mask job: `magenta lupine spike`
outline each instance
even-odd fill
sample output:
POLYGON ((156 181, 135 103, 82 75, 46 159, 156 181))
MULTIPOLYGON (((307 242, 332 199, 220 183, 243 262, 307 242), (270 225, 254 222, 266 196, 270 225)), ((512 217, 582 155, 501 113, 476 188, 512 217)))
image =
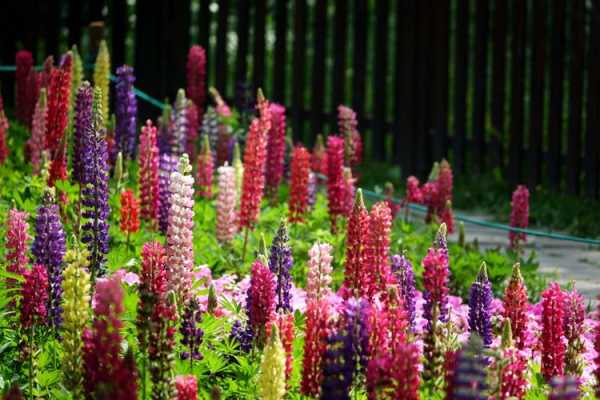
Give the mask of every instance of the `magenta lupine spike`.
POLYGON ((368 294, 369 298, 373 298, 377 293, 384 293, 388 283, 392 280, 390 266, 389 250, 390 246, 392 217, 390 208, 384 200, 373 205, 370 215, 369 234, 367 241, 368 273, 370 273, 368 294))
POLYGON ((445 323, 447 316, 448 286, 448 279, 449 273, 447 256, 439 249, 430 248, 427 254, 423 260, 423 264, 424 270, 423 275, 424 297, 425 301, 424 310, 424 318, 431 322, 433 307, 439 308, 439 320, 445 323))
POLYGON ((565 374, 579 378, 583 372, 583 362, 582 355, 585 351, 583 339, 584 332, 585 308, 584 300, 583 296, 574 289, 565 292, 565 304, 564 309, 565 313, 564 320, 564 336, 567 341, 567 347, 565 355, 565 374))
MULTIPOLYGON (((29 228, 29 224, 27 223, 28 213, 14 209, 9 210, 8 217, 6 224, 7 228, 6 235, 6 249, 7 271, 14 274, 20 275, 25 272, 28 261, 27 251, 31 237, 28 232, 29 228)), ((11 278, 6 278, 6 288, 11 289, 16 287, 16 280, 11 278)), ((9 306, 15 306, 12 301, 9 306)))
POLYGON ((197 172, 196 183, 198 188, 197 192, 199 196, 209 200, 212 196, 212 190, 214 166, 213 156, 210 147, 209 138, 205 135, 202 146, 197 162, 197 172))
MULTIPOLYGON (((510 219, 510 226, 518 228, 528 228, 529 208, 529 190, 524 185, 519 185, 512 195, 511 206, 512 207, 510 219)), ((517 249, 527 241, 527 235, 524 233, 509 231, 510 246, 514 249, 517 249)))
POLYGON ((285 107, 279 104, 271 103, 269 109, 271 114, 272 120, 271 128, 268 133, 267 144, 267 162, 265 171, 266 179, 266 188, 271 197, 276 194, 283 176, 285 149, 285 138, 286 124, 285 107))
POLYGON ((16 89, 16 105, 15 114, 18 120, 23 124, 27 126, 30 126, 33 109, 36 99, 30 97, 28 89, 28 79, 30 74, 33 69, 33 57, 31 52, 27 50, 21 50, 16 53, 16 69, 15 73, 16 89))
POLYGON ((145 126, 141 129, 140 144, 139 167, 139 182, 141 209, 141 219, 151 222, 152 226, 157 227, 158 221, 160 204, 159 187, 159 149, 157 145, 157 128, 153 125, 151 120, 147 120, 145 126))
POLYGON ((345 196, 346 192, 345 187, 343 163, 344 159, 344 142, 343 138, 336 136, 329 136, 327 140, 327 183, 328 205, 331 222, 332 231, 335 232, 337 219, 345 213, 345 196))
POLYGON ((36 104, 32 122, 31 136, 27 143, 27 146, 29 153, 32 166, 33 174, 38 175, 41 169, 42 156, 45 146, 45 138, 47 115, 47 89, 42 88, 39 93, 39 97, 36 104))
POLYGON ((195 104, 198 109, 199 115, 201 120, 205 110, 206 94, 206 53, 204 48, 198 45, 193 45, 189 50, 187 64, 187 93, 190 98, 195 104))
POLYGON ((563 375, 564 368, 565 345, 563 340, 564 334, 564 312, 565 296, 557 282, 553 282, 542 294, 542 336, 541 334, 542 373, 547 381, 549 382, 552 377, 563 375))

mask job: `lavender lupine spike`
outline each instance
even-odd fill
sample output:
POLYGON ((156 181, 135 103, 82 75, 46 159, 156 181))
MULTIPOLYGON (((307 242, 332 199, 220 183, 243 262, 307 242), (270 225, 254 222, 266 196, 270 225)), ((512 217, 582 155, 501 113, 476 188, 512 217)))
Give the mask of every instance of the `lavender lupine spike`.
POLYGON ((491 284, 488 278, 486 265, 483 261, 476 279, 470 289, 469 304, 469 324, 471 332, 476 332, 482 339, 485 346, 490 346, 492 342, 491 311, 491 304, 493 296, 492 291, 491 284))
POLYGON ((161 155, 159 162, 159 227, 160 231, 166 234, 168 225, 168 215, 170 206, 170 202, 169 198, 170 194, 169 190, 170 178, 171 174, 177 169, 178 157, 167 153, 161 155))
POLYGON ((78 91, 75 100, 75 116, 73 138, 72 176, 75 181, 81 184, 84 171, 84 165, 90 163, 90 147, 85 145, 86 141, 86 137, 91 129, 92 119, 93 93, 93 89, 88 81, 84 81, 78 91))
POLYGON ((61 302, 62 298, 63 260, 66 250, 65 234, 60 217, 59 208, 55 201, 54 193, 53 189, 47 189, 43 198, 43 203, 38 209, 35 224, 35 238, 32 245, 32 253, 35 258, 35 264, 40 264, 46 267, 49 283, 48 311, 49 325, 59 329, 62 323, 62 309, 61 302))
POLYGON ((137 100, 133 91, 133 85, 135 80, 133 68, 126 65, 117 68, 116 99, 116 119, 117 123, 115 131, 116 153, 120 151, 126 157, 134 160, 137 147, 137 130, 136 126, 137 114, 137 100))
POLYGON ((180 156, 184 153, 186 149, 188 129, 187 108, 188 101, 186 97, 184 89, 179 89, 175 100, 174 111, 172 114, 173 122, 173 133, 171 136, 171 140, 170 145, 172 154, 180 156))
POLYGON ((282 311, 285 312, 292 312, 291 301, 291 277, 290 273, 293 263, 292 251, 289 242, 290 238, 288 232, 287 224, 282 221, 271 246, 269 260, 269 268, 276 278, 276 312, 282 311))
POLYGON ((408 258, 403 254, 401 255, 393 255, 391 268, 397 280, 400 292, 407 314, 411 329, 414 331, 415 327, 416 308, 415 304, 416 292, 414 273, 412 264, 408 258))
POLYGON ((94 88, 92 127, 88 132, 82 145, 88 148, 91 161, 83 166, 82 185, 86 185, 82 188, 82 215, 86 220, 82 227, 82 242, 88 246, 92 283, 96 278, 105 275, 106 255, 108 251, 109 238, 108 231, 109 227, 108 220, 110 210, 108 200, 108 185, 109 177, 108 154, 102 108, 102 93, 100 88, 94 88))

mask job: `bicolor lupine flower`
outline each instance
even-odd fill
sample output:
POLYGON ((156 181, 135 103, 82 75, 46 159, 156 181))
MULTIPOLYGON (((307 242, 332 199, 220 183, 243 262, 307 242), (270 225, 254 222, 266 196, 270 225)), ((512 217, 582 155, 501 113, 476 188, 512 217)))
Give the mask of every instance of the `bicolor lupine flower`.
POLYGON ((72 176, 75 181, 82 184, 84 171, 87 169, 86 164, 91 163, 91 147, 89 144, 89 138, 92 127, 93 90, 89 82, 85 81, 77 91, 75 103, 75 112, 73 138, 72 176))
POLYGON ((267 144, 267 163, 265 171, 266 179, 266 191, 272 196, 276 195, 283 176, 285 149, 285 138, 286 124, 285 107, 279 104, 271 103, 269 110, 272 120, 271 128, 268 133, 267 144))
MULTIPOLYGON (((529 211, 529 191, 526 186, 519 185, 512 195, 511 206, 510 226, 524 229, 528 227, 529 211)), ((509 231, 510 246, 514 249, 517 249, 527 241, 527 236, 525 233, 509 231)))
POLYGON ((33 57, 31 52, 27 50, 21 50, 16 53, 15 61, 16 65, 15 77, 16 85, 16 104, 15 115, 20 122, 27 126, 30 126, 33 109, 36 99, 30 97, 29 88, 29 78, 30 74, 33 70, 33 57))
POLYGON ((102 40, 99 46, 98 53, 96 57, 93 77, 94 87, 100 89, 102 94, 102 105, 101 103, 102 117, 103 121, 109 121, 109 87, 111 67, 110 53, 109 52, 105 40, 102 40))
POLYGON ((450 391, 446 397, 450 399, 464 399, 483 400, 488 399, 488 385, 486 381, 488 364, 486 359, 483 354, 482 341, 480 337, 476 334, 471 334, 470 338, 461 351, 457 354, 456 359, 455 369, 453 373, 453 379, 450 391))
POLYGON ((159 163, 159 227, 161 231, 166 234, 168 227, 168 217, 171 204, 169 186, 170 186, 171 174, 177 170, 178 158, 170 153, 165 153, 160 156, 159 163))
POLYGON ((52 159, 54 159, 56 153, 61 146, 67 125, 68 121, 68 110, 70 99, 72 58, 69 51, 64 59, 60 68, 52 70, 49 89, 48 90, 48 106, 46 140, 46 147, 51 153, 52 159))
POLYGON ((252 266, 250 284, 248 291, 246 304, 248 317, 248 325, 255 339, 260 346, 265 343, 266 325, 272 319, 275 312, 275 280, 273 274, 261 261, 257 260, 252 266))
POLYGON ((45 146, 45 137, 47 118, 47 89, 43 88, 40 91, 38 99, 36 104, 32 122, 31 136, 27 143, 30 159, 32 165, 33 173, 37 175, 41 169, 42 156, 45 146))
POLYGON ((38 264, 34 264, 32 269, 26 269, 23 273, 24 280, 21 289, 20 316, 21 328, 28 329, 40 325, 45 325, 47 320, 48 312, 47 306, 49 297, 48 294, 49 285, 48 278, 45 266, 38 264))
POLYGON ((195 104, 199 111, 200 119, 204 113, 206 98, 206 53, 203 47, 198 45, 194 45, 189 49, 187 63, 187 93, 190 98, 195 104))
POLYGON ((338 132, 344 139, 345 157, 345 165, 354 167, 360 164, 362 159, 362 140, 357 128, 358 124, 356 117, 356 113, 350 108, 343 105, 338 105, 338 132))
POLYGON ((167 242, 167 259, 169 283, 169 288, 176 296, 179 305, 184 305, 191 296, 192 274, 194 263, 193 237, 194 217, 193 207, 194 203, 194 180, 190 173, 192 169, 187 154, 184 153, 180 158, 177 170, 172 173, 169 186, 170 198, 170 203, 166 244, 167 242))
POLYGON ((133 67, 124 65, 116 69, 117 78, 115 94, 116 98, 116 105, 115 114, 116 118, 115 137, 116 150, 112 153, 121 152, 123 156, 132 160, 135 159, 137 148, 137 129, 136 125, 137 117, 137 100, 133 90, 133 85, 135 80, 133 67))
POLYGON ((427 254, 423 260, 423 264, 424 270, 423 275, 424 297, 425 301, 424 310, 424 318, 431 322, 433 308, 437 307, 439 311, 439 320, 444 323, 447 318, 448 284, 449 271, 448 266, 448 261, 447 257, 441 249, 430 248, 427 254))
POLYGON ((285 354, 285 377, 287 382, 290 379, 293 366, 293 344, 295 336, 294 331, 294 315, 290 313, 277 313, 267 326, 266 334, 267 338, 271 336, 271 331, 273 327, 277 327, 284 350, 285 354))
POLYGON ((236 207, 237 195, 235 181, 235 171, 233 167, 226 164, 218 168, 218 194, 216 204, 216 238, 222 243, 231 243, 237 230, 237 222, 236 207))
POLYGON ((482 263, 479 272, 475 281, 470 288, 469 301, 469 325, 471 332, 475 332, 482 338, 484 346, 489 347, 493 341, 491 321, 491 304, 493 297, 491 285, 487 273, 486 264, 482 263))
MULTIPOLYGON (((28 247, 28 242, 32 239, 28 232, 29 228, 29 224, 27 223, 28 213, 13 208, 9 210, 6 225, 6 242, 5 246, 6 250, 7 272, 18 275, 21 275, 26 269, 28 261, 27 251, 28 247)), ((16 280, 10 277, 6 279, 6 289, 12 289, 16 287, 16 280)), ((10 306, 14 307, 14 302, 11 301, 10 306)))
POLYGON ((583 372, 584 366, 582 356, 585 350, 583 339, 584 331, 585 309, 583 296, 574 289, 565 292, 564 321, 564 336, 567 341, 567 347, 565 355, 565 375, 567 375, 579 378, 583 372))
POLYGON ((345 214, 345 186, 343 170, 344 150, 344 143, 343 138, 336 136, 329 136, 327 142, 327 187, 329 215, 330 215, 332 231, 336 232, 336 219, 345 214))
POLYGON ((180 354, 181 360, 199 360, 203 358, 199 348, 203 341, 204 331, 197 325, 202 322, 202 313, 198 301, 195 297, 191 297, 185 306, 180 328, 181 337, 181 343, 185 350, 180 354))
POLYGON ((266 132, 261 127, 260 119, 254 118, 251 123, 248 134, 244 154, 244 164, 239 223, 241 228, 253 229, 260 212, 260 204, 262 199, 265 180, 264 174, 266 159, 266 132))
POLYGON ((516 263, 513 267, 512 276, 505 290, 503 302, 504 317, 510 320, 512 332, 512 336, 518 349, 523 349, 525 346, 525 340, 527 325, 527 315, 528 301, 527 290, 520 272, 520 264, 516 263))
POLYGON ((407 313, 407 318, 409 322, 411 329, 415 330, 416 305, 416 292, 414 272, 412 264, 404 254, 400 255, 393 255, 391 269, 397 281, 399 293, 403 300, 403 303, 407 313))
POLYGON ((327 297, 331 292, 330 285, 332 280, 331 278, 332 268, 331 264, 333 258, 331 254, 332 248, 331 244, 317 242, 308 250, 308 256, 309 254, 306 289, 306 296, 308 302, 320 300, 327 297))
POLYGON ((140 300, 138 304, 137 319, 138 340, 141 350, 146 353, 150 344, 149 339, 152 327, 152 318, 158 305, 166 301, 167 293, 167 272, 165 266, 165 251, 162 245, 158 242, 147 242, 143 247, 141 255, 142 259, 140 275, 140 282, 138 287, 140 300))
POLYGON ((125 233, 128 235, 136 232, 140 229, 139 210, 139 202, 130 188, 121 193, 120 200, 120 226, 121 232, 125 233))
POLYGON ((285 370, 286 364, 285 352, 279 334, 277 327, 273 326, 271 330, 271 335, 263 351, 257 383, 261 399, 268 400, 280 400, 284 398, 286 391, 286 381, 285 370))
POLYGON ((389 254, 392 218, 390 210, 386 202, 379 202, 372 206, 369 221, 369 235, 367 239, 367 252, 366 250, 368 268, 367 272, 370 276, 368 280, 369 281, 368 294, 369 298, 373 298, 378 293, 384 293, 387 285, 391 278, 390 275, 389 254))
POLYGON ((187 108, 188 99, 186 97, 185 91, 179 88, 174 105, 174 112, 171 114, 173 127, 170 143, 171 153, 175 155, 180 156, 185 153, 187 144, 188 125, 187 108))
POLYGON ((292 153, 291 166, 290 186, 289 193, 289 220, 292 222, 299 222, 303 220, 308 209, 309 191, 310 155, 304 146, 299 145, 295 147, 292 153))
POLYGON ((324 176, 328 176, 327 169, 328 164, 327 155, 327 149, 325 148, 323 136, 320 134, 318 134, 312 151, 311 158, 311 168, 313 172, 320 174, 324 176))
POLYGON ((85 221, 82 227, 82 242, 86 244, 89 252, 90 268, 93 283, 96 278, 105 274, 106 255, 108 251, 109 238, 108 233, 108 218, 110 212, 108 194, 108 183, 109 177, 108 156, 102 107, 102 94, 100 88, 95 88, 94 93, 92 128, 83 146, 89 147, 90 162, 85 164, 81 182, 84 186, 82 190, 82 215, 85 221))
POLYGON ((83 350, 84 380, 84 387, 86 394, 92 398, 107 398, 123 400, 137 400, 137 371, 132 353, 128 352, 125 356, 121 356, 121 345, 123 338, 120 331, 123 327, 122 317, 125 310, 123 303, 124 293, 119 276, 114 275, 110 278, 97 280, 94 302, 94 318, 91 330, 86 328, 83 334, 84 346, 83 350))
POLYGON ((186 136, 186 151, 191 159, 195 159, 197 154, 196 144, 198 137, 200 126, 200 117, 198 113, 198 109, 192 100, 188 99, 187 104, 187 114, 188 130, 186 136))
POLYGON ((270 249, 269 260, 269 268, 275 277, 276 281, 276 312, 292 312, 291 301, 291 273, 290 273, 293 263, 292 251, 289 242, 290 239, 286 222, 282 221, 274 238, 270 249))
POLYGON ((141 129, 140 142, 139 167, 139 180, 141 215, 142 219, 151 223, 153 227, 157 227, 160 203, 159 190, 159 149, 157 145, 157 129, 148 118, 145 126, 141 129))
POLYGON ((176 395, 176 400, 197 400, 198 396, 198 387, 196 377, 193 375, 180 375, 175 377, 175 384, 177 396, 176 395))
MULTIPOLYGON (((323 371, 321 367, 323 357, 327 347, 327 330, 329 315, 329 300, 311 297, 308 301, 305 317, 306 321, 303 364, 301 387, 301 393, 307 396, 317 397, 320 393, 323 376, 323 371)), ((312 249, 319 250, 317 243, 312 249)))
POLYGON ((32 247, 32 254, 35 258, 35 263, 44 266, 47 270, 47 275, 49 283, 49 297, 48 308, 49 325, 58 328, 62 322, 62 311, 61 302, 62 296, 63 260, 66 250, 66 246, 65 235, 60 217, 60 211, 58 206, 55 201, 52 191, 50 189, 44 194, 43 203, 38 209, 35 224, 35 237, 32 247))
POLYGON ((90 276, 87 271, 88 265, 88 255, 86 250, 68 250, 64 259, 66 266, 64 270, 63 293, 63 311, 64 320, 61 332, 63 351, 62 367, 68 390, 72 391, 77 398, 83 398, 84 371, 82 365, 83 361, 82 357, 83 343, 82 335, 85 328, 91 319, 90 298, 90 291, 91 287, 90 276))
POLYGON ((207 199, 212 198, 212 186, 214 162, 209 141, 207 136, 204 136, 203 142, 197 162, 197 179, 198 195, 207 199))
POLYGON ((349 218, 347 226, 346 245, 346 258, 344 268, 344 286, 347 290, 346 297, 353 295, 360 297, 368 294, 369 282, 370 277, 367 265, 367 259, 366 248, 369 237, 370 218, 365 206, 360 188, 357 192, 353 210, 349 218))
POLYGON ((553 282, 542 294, 542 327, 541 344, 542 366, 542 373, 545 379, 549 382, 552 377, 563 375, 564 369, 565 345, 563 340, 564 332, 564 312, 565 296, 557 282, 553 282))

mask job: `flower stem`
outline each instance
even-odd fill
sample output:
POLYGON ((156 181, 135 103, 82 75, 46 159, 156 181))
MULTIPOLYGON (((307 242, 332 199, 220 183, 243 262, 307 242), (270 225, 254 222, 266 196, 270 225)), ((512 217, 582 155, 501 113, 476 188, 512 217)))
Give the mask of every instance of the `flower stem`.
POLYGON ((245 227, 244 235, 244 239, 242 255, 242 264, 244 263, 247 246, 248 238, 248 227, 245 227))

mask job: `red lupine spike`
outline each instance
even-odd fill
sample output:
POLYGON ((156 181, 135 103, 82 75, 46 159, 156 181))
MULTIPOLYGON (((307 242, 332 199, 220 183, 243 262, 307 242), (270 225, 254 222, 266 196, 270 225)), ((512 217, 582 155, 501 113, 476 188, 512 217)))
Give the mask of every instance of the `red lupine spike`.
POLYGON ((132 190, 129 189, 122 192, 120 200, 121 207, 120 214, 120 228, 123 233, 131 234, 137 232, 140 227, 140 221, 138 216, 139 212, 139 202, 136 198, 132 190))
POLYGON ((141 208, 141 218, 152 223, 155 228, 158 223, 158 214, 160 206, 159 189, 159 149, 157 143, 157 128, 152 124, 151 120, 147 120, 146 125, 142 128, 140 138, 139 173, 140 202, 141 208))
POLYGON ((304 146, 297 146, 293 149, 291 164, 290 188, 289 199, 289 218, 290 222, 299 222, 303 220, 308 208, 308 184, 310 169, 310 155, 304 146))
POLYGON ((327 143, 327 181, 328 205, 332 232, 336 232, 336 221, 339 216, 344 215, 345 207, 345 188, 343 172, 344 150, 344 142, 343 138, 336 136, 329 136, 327 143))
POLYGON ((367 251, 367 255, 368 259, 367 263, 369 266, 368 271, 370 275, 368 293, 369 298, 373 298, 378 293, 383 293, 390 279, 389 251, 392 219, 391 212, 386 202, 378 202, 373 206, 370 216, 370 227, 367 251))
POLYGON ((301 387, 301 393, 307 396, 319 397, 323 375, 321 366, 324 353, 327 347, 327 330, 329 315, 329 304, 327 299, 322 299, 309 302, 306 313, 306 322, 303 365, 301 387))
POLYGON ((527 309, 528 305, 527 290, 520 272, 520 266, 518 263, 513 266, 513 271, 512 276, 506 288, 503 301, 504 311, 504 317, 510 320, 512 332, 512 336, 518 349, 523 349, 525 346, 525 339, 527 324, 527 309))
POLYGON ((250 126, 244 153, 244 168, 239 220, 240 228, 253 229, 260 212, 260 204, 262 199, 265 179, 264 173, 266 158, 266 132, 262 129, 260 120, 255 118, 252 122, 250 126))
POLYGON ((542 373, 548 382, 552 377, 563 375, 564 367, 565 345, 563 339, 564 300, 565 296, 557 282, 553 282, 542 294, 542 326, 541 344, 542 350, 542 373))
POLYGON ((365 207, 360 188, 357 193, 353 211, 348 221, 346 241, 346 257, 344 273, 344 287, 349 290, 346 291, 347 296, 356 295, 361 297, 368 294, 369 284, 369 274, 367 260, 366 248, 369 235, 369 214, 365 207))

